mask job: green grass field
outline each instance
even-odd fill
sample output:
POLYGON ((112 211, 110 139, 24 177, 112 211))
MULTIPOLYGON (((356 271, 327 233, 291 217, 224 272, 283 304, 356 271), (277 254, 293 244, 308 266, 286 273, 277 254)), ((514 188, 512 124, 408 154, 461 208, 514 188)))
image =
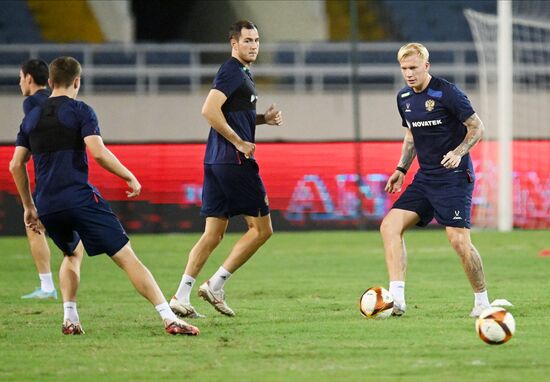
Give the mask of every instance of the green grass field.
MULTIPOLYGON (((505 381, 546 380, 550 374, 548 314, 550 310, 550 257, 538 257, 539 250, 550 247, 550 233, 546 231, 517 231, 512 233, 474 232, 473 239, 484 260, 491 299, 506 298, 515 305, 511 310, 517 322, 516 334, 507 344, 491 347, 479 339, 474 330, 474 320, 468 317, 474 298, 459 263, 441 230, 425 230, 408 233, 409 267, 407 286, 408 310, 406 316, 384 320, 364 320, 358 309, 357 299, 367 287, 388 284, 378 232, 344 232, 278 233, 225 285, 228 301, 238 314, 234 319, 222 316, 197 297, 192 302, 207 318, 189 320, 201 328, 201 335, 196 338, 166 335, 155 310, 136 293, 123 273, 105 256, 84 259, 78 310, 87 335, 70 337, 61 335, 62 301, 22 301, 19 296, 29 292, 39 284, 24 238, 0 238, 1 268, 0 381, 149 381, 172 380, 203 381, 403 381, 505 381)), ((175 292, 190 248, 198 237, 197 233, 176 235, 132 235, 132 244, 138 255, 153 273, 168 298, 175 292)), ((230 233, 216 251, 197 280, 199 284, 214 271, 238 236, 230 233)), ((57 270, 62 256, 54 248, 53 265, 57 270)))

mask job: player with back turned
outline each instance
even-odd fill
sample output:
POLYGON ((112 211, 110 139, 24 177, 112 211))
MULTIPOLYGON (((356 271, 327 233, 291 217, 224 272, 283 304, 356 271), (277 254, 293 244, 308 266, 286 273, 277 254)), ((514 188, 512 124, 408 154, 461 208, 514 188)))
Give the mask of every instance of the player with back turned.
POLYGON ((264 124, 275 125, 282 125, 282 115, 272 104, 264 114, 256 114, 257 93, 250 69, 258 54, 259 48, 259 33, 256 25, 249 21, 239 21, 232 26, 229 33, 229 39, 232 50, 232 57, 221 66, 214 80, 213 86, 204 102, 202 113, 211 126, 204 161, 204 178, 201 215, 206 218, 205 231, 199 240, 191 250, 186 267, 176 294, 170 302, 172 309, 182 317, 196 317, 201 316, 190 303, 190 293, 198 274, 212 252, 220 243, 228 226, 230 217, 243 214, 249 229, 234 245, 227 258, 213 276, 199 287, 199 295, 221 313, 228 316, 235 316, 234 311, 226 304, 224 288, 225 283, 273 234, 267 195, 259 173, 259 168, 254 158, 256 125, 264 124))
MULTIPOLYGON (((50 262, 51 256, 50 251, 43 227, 38 227, 38 233, 26 226, 25 229, 29 244, 31 254, 38 272, 41 285, 32 292, 21 297, 24 299, 57 299, 57 292, 54 285, 50 262)), ((34 108, 40 105, 49 97, 51 93, 47 88, 48 76, 48 66, 46 62, 38 59, 31 59, 26 61, 21 65, 19 86, 22 93, 26 98, 23 103, 23 111, 25 116, 34 108)))
POLYGON ((24 219, 27 226, 37 232, 41 221, 51 238, 65 255, 60 269, 60 288, 63 296, 64 316, 62 328, 63 334, 72 335, 84 334, 77 310, 77 292, 80 282, 80 270, 84 247, 90 257, 106 253, 127 275, 138 292, 153 304, 163 320, 165 329, 170 334, 199 335, 199 329, 177 318, 170 308, 153 276, 137 257, 121 224, 97 189, 88 182, 88 161, 86 148, 100 166, 126 181, 130 191, 126 191, 128 198, 137 197, 141 191, 141 185, 135 176, 104 146, 95 112, 85 103, 76 99, 81 83, 81 67, 79 62, 71 57, 60 57, 52 61, 49 67, 49 83, 53 94, 39 107, 34 108, 24 119, 17 137, 16 146, 10 168, 24 207, 24 219), (32 198, 30 191, 26 165, 32 155, 35 168, 36 190, 32 198))
POLYGON ((406 86, 397 94, 397 105, 405 132, 400 161, 386 184, 385 190, 390 193, 400 192, 405 176, 416 156, 420 167, 413 181, 395 203, 383 220, 380 229, 384 245, 385 258, 388 270, 390 283, 389 289, 394 298, 394 315, 402 315, 406 308, 404 291, 407 262, 407 255, 403 233, 415 225, 425 226, 435 217, 436 221, 445 227, 448 240, 459 257, 474 292, 474 307, 470 315, 477 316, 489 305, 482 260, 470 237, 470 221, 474 175, 472 163, 469 152, 483 135, 484 127, 465 94, 454 85, 441 78, 431 76, 428 50, 421 44, 411 43, 401 47, 397 57, 406 86))

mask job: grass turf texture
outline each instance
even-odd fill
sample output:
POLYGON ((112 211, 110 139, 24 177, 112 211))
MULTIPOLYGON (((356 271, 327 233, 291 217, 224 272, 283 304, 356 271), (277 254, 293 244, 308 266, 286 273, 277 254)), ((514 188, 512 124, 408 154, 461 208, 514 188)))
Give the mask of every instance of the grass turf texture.
MULTIPOLYGON (((192 304, 208 318, 188 320, 201 328, 201 335, 195 338, 166 335, 156 312, 133 288, 123 272, 105 256, 84 259, 79 296, 79 313, 87 335, 70 337, 61 335, 62 301, 21 300, 20 296, 32 290, 39 283, 24 238, 0 238, 0 251, 2 255, 0 343, 0 381, 150 381, 154 380, 225 381, 384 381, 545 380, 550 373, 550 358, 547 351, 549 332, 547 324, 550 258, 536 256, 549 242, 549 231, 518 231, 506 234, 491 232, 473 232, 473 240, 483 257, 491 299, 506 298, 516 305, 511 310, 517 322, 516 335, 502 346, 488 346, 478 338, 474 330, 474 320, 468 316, 473 303, 473 296, 460 264, 441 230, 411 231, 407 236, 409 259, 407 290, 408 311, 404 317, 377 321, 363 318, 358 309, 358 298, 366 288, 377 285, 388 286, 381 241, 377 232, 336 232, 278 233, 227 283, 226 290, 229 304, 238 314, 234 319, 222 316, 193 293, 192 304)), ((190 248, 198 238, 197 234, 176 235, 132 235, 132 244, 138 255, 153 273, 168 298, 175 292, 190 248)), ((198 279, 195 288, 215 270, 239 235, 229 234, 213 255, 198 279)), ((58 269, 61 257, 53 247, 53 269, 58 269)))

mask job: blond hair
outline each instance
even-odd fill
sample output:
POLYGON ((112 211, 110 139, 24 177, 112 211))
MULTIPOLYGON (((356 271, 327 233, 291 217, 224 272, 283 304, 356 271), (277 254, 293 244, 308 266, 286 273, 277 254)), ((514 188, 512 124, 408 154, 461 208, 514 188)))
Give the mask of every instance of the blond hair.
POLYGON ((408 43, 400 48, 398 52, 397 57, 398 62, 410 56, 415 55, 419 55, 425 62, 429 62, 429 53, 426 47, 419 43, 408 43))

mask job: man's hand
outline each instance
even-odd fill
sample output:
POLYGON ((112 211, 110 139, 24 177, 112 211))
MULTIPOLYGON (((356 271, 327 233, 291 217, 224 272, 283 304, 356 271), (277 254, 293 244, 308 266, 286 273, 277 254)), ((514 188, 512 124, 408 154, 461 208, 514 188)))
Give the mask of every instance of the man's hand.
POLYGON ((386 192, 391 193, 400 192, 405 178, 405 175, 401 172, 396 170, 390 177, 388 180, 386 185, 384 189, 386 192))
POLYGON ((281 126, 283 122, 282 111, 278 110, 276 110, 276 108, 275 104, 272 104, 266 111, 264 114, 265 123, 269 125, 274 125, 281 126))
POLYGON ((140 195, 141 190, 142 186, 141 185, 135 176, 128 180, 127 183, 128 187, 132 190, 130 191, 126 191, 127 197, 130 198, 135 198, 140 195))
POLYGON ((242 152, 247 159, 253 156, 255 151, 256 145, 253 143, 246 141, 242 141, 242 143, 237 144, 236 147, 238 151, 242 152))
POLYGON ((38 217, 37 209, 33 206, 32 208, 28 208, 24 210, 24 222, 26 227, 34 232, 38 234, 41 234, 42 228, 43 230, 42 225, 38 217))
POLYGON ((454 153, 454 151, 449 151, 443 158, 441 162, 440 163, 446 168, 450 169, 457 168, 459 165, 462 157, 459 155, 454 153))

